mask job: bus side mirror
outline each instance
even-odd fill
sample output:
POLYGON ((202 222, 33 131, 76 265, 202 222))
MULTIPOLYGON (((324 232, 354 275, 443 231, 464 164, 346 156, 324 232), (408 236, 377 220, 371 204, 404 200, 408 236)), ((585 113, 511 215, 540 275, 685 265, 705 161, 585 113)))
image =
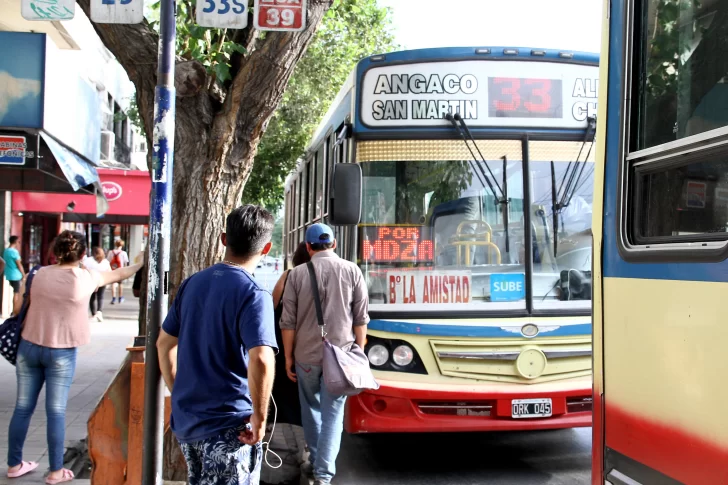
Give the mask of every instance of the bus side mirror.
POLYGON ((361 214, 362 196, 362 172, 361 167, 357 164, 349 164, 337 163, 333 167, 329 205, 329 222, 334 225, 355 225, 359 223, 361 214))

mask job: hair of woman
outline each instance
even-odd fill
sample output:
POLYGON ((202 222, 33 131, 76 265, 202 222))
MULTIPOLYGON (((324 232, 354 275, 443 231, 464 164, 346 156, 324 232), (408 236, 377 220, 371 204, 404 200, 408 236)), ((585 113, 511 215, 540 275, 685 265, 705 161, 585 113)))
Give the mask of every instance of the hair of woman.
POLYGON ((74 263, 80 261, 86 253, 86 243, 85 236, 80 233, 66 230, 56 237, 53 248, 54 253, 60 263, 74 263))

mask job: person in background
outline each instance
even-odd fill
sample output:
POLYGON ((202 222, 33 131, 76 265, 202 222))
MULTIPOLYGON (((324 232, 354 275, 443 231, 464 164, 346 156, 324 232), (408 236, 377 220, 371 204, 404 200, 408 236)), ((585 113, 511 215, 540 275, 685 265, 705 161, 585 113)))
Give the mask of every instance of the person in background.
POLYGON ((2 257, 5 262, 4 274, 13 289, 13 313, 16 314, 22 302, 21 283, 25 277, 25 273, 19 251, 20 244, 18 236, 12 235, 9 239, 9 245, 4 251, 2 257))
POLYGON ((22 460, 23 447, 40 392, 44 384, 46 388, 46 413, 50 471, 45 480, 47 484, 52 485, 72 480, 74 476, 70 470, 63 468, 65 433, 65 414, 69 391, 74 375, 78 348, 90 342, 90 330, 88 316, 88 302, 91 295, 97 288, 128 278, 137 270, 139 266, 130 266, 104 273, 100 273, 82 268, 80 263, 86 252, 85 235, 76 232, 64 231, 54 240, 54 252, 59 261, 57 265, 41 267, 35 275, 30 290, 29 308, 24 323, 16 362, 17 388, 16 406, 10 422, 8 434, 8 478, 18 478, 38 468, 38 463, 22 460))
MULTIPOLYGON (((280 323, 285 353, 286 371, 290 380, 298 383, 302 419, 305 439, 310 451, 309 463, 302 464, 302 475, 315 485, 325 485, 330 483, 336 472, 335 463, 340 447, 346 397, 333 395, 328 392, 324 383, 322 366, 323 354, 322 330, 319 326, 314 303, 315 298, 311 284, 308 268, 303 264, 289 271, 285 292, 282 297, 283 307, 280 323)), ((356 264, 340 258, 334 251, 336 243, 332 229, 324 224, 317 223, 308 227, 305 236, 308 251, 315 269, 323 310, 323 318, 328 341, 340 348, 349 348, 354 341, 364 350, 367 325, 369 321, 367 288, 362 272, 356 264)))
MULTIPOLYGON (((127 253, 124 249, 125 242, 121 239, 115 240, 115 249, 109 251, 107 258, 110 264, 112 271, 129 265, 129 258, 127 253)), ((122 282, 118 282, 120 283, 112 285, 112 296, 111 305, 115 304, 117 301, 117 293, 118 295, 118 301, 120 304, 124 302, 122 282)))
MULTIPOLYGON (((92 251, 92 257, 88 256, 83 260, 83 264, 86 269, 96 271, 102 273, 112 271, 109 261, 106 258, 103 249, 100 247, 94 247, 92 251)), ((103 322, 103 309, 105 286, 101 286, 91 295, 89 305, 92 317, 99 322, 103 322)))
POLYGON ((263 457, 261 441, 264 435, 270 396, 274 378, 276 345, 274 326, 274 311, 270 294, 256 282, 252 275, 262 257, 270 251, 274 219, 269 212, 259 206, 245 205, 234 210, 227 216, 225 233, 220 237, 226 249, 223 261, 190 277, 181 284, 160 333, 157 343, 160 367, 167 386, 171 392, 172 409, 171 426, 179 442, 188 467, 188 485, 259 484, 263 457))
MULTIPOLYGON (((290 381, 286 375, 286 368, 284 359, 276 359, 276 377, 273 388, 273 394, 281 404, 278 410, 278 422, 302 426, 300 404, 297 384, 290 381)), ((276 338, 279 348, 283 348, 283 339, 280 327, 280 320, 283 308, 282 303, 282 298, 285 292, 287 279, 291 270, 285 270, 274 287, 272 295, 275 310, 276 338)), ((306 244, 302 241, 297 248, 293 256, 292 261, 294 268, 311 260, 306 244)))

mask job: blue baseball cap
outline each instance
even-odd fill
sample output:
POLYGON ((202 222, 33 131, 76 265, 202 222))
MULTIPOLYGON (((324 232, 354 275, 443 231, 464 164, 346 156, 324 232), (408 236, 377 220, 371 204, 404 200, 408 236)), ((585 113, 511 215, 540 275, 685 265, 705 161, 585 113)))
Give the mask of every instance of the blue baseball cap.
POLYGON ((334 240, 334 233, 332 229, 328 226, 319 222, 308 227, 306 231, 305 238, 306 242, 311 244, 322 243, 332 243, 334 240))

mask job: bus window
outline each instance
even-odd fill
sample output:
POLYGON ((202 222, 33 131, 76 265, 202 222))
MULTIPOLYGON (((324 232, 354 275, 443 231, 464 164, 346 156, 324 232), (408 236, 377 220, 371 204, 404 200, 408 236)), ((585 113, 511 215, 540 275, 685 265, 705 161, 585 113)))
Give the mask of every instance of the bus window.
POLYGON ((492 146, 509 143, 508 157, 484 162, 469 160, 434 160, 368 161, 361 164, 363 172, 363 200, 361 226, 358 240, 360 263, 369 285, 371 303, 391 306, 401 303, 447 304, 448 308, 455 309, 459 304, 464 310, 486 304, 490 307, 525 308, 524 260, 519 248, 524 245, 523 179, 520 142, 491 141, 492 146), (452 286, 442 291, 443 281, 452 286), (511 201, 506 205, 501 202, 506 198, 511 201))
POLYGON ((728 65, 725 54, 727 43, 722 13, 728 8, 728 0, 720 0, 700 2, 666 2, 662 0, 645 0, 643 4, 640 33, 642 38, 635 39, 636 71, 631 77, 635 80, 634 92, 636 101, 631 118, 636 121, 636 132, 631 144, 631 150, 641 150, 727 126, 728 122, 728 65))
POLYGON ((594 150, 591 142, 536 141, 529 143, 531 194, 531 223, 533 238, 532 250, 533 258, 533 288, 534 308, 549 308, 555 306, 590 306, 591 296, 592 237, 591 230, 594 176, 594 150))
POLYGON ((727 239, 728 225, 728 163, 723 156, 710 160, 676 167, 672 166, 649 170, 636 170, 635 209, 636 219, 634 240, 639 244, 656 243, 667 240, 702 241, 709 239, 727 239))
POLYGON ((308 162, 303 160, 304 165, 299 175, 300 204, 299 210, 300 216, 299 226, 305 226, 308 221, 308 206, 309 208, 308 199, 308 162))
POLYGON ((323 213, 324 189, 324 157, 326 144, 323 142, 316 155, 316 180, 315 185, 316 189, 315 202, 315 209, 314 218, 322 217, 323 213))
POLYGON ((300 224, 300 213, 298 208, 300 204, 300 188, 299 190, 300 183, 300 179, 296 179, 293 186, 292 193, 292 200, 295 201, 291 206, 292 218, 293 225, 292 227, 294 230, 298 228, 300 224))

